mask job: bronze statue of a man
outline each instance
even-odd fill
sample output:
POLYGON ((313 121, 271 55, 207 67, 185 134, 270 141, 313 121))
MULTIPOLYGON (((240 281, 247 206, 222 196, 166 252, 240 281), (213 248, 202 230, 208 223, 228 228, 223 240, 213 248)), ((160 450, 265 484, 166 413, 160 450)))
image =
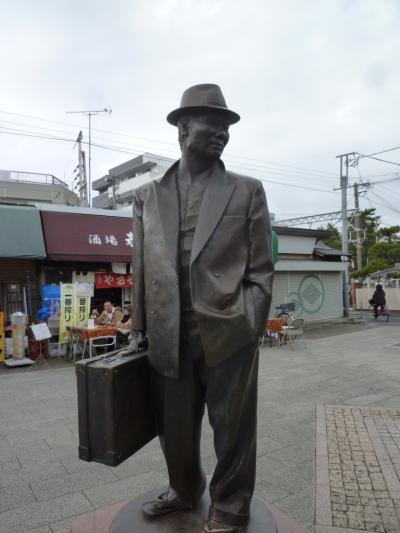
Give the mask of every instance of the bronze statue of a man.
POLYGON ((270 224, 265 194, 261 181, 226 171, 220 158, 229 138, 229 126, 239 121, 239 115, 228 109, 219 85, 201 83, 184 91, 180 107, 169 114, 166 120, 177 127, 182 156, 159 181, 144 185, 134 193, 133 324, 134 340, 148 338, 154 403, 160 440, 168 468, 169 489, 156 500, 145 504, 142 512, 153 517, 172 512, 192 509, 205 490, 206 480, 201 466, 200 451, 201 424, 206 404, 213 431, 217 465, 210 483, 211 508, 202 532, 240 533, 246 530, 255 481, 258 354, 258 337, 263 330, 270 305, 273 274, 270 224))

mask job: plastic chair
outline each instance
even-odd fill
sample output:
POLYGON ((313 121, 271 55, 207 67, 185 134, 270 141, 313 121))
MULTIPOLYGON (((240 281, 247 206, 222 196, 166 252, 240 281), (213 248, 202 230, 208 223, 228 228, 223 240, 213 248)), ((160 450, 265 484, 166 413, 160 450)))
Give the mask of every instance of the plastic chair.
POLYGON ((305 348, 307 348, 304 337, 303 331, 304 319, 298 318, 292 321, 290 325, 286 326, 283 326, 282 331, 284 338, 288 339, 292 350, 294 350, 294 342, 297 337, 301 337, 305 345, 305 348))
POLYGON ((264 343, 265 337, 268 336, 270 341, 270 345, 272 348, 272 338, 275 337, 278 342, 278 346, 280 346, 283 326, 284 322, 284 318, 272 318, 267 321, 264 334, 261 340, 261 344, 263 347, 264 343))
MULTIPOLYGON (((113 347, 114 351, 116 348, 116 336, 117 335, 113 336, 107 335, 109 336, 102 336, 94 337, 89 339, 89 357, 92 357, 92 351, 93 345, 95 348, 100 347, 113 347), (104 342, 102 342, 98 343, 99 340, 104 342)), ((85 350, 84 350, 82 356, 82 360, 84 357, 85 350)), ((86 344, 85 347, 86 349, 86 344)))
POLYGON ((272 338, 275 337, 279 346, 281 346, 282 337, 282 333, 285 322, 285 318, 276 318, 269 321, 268 322, 270 344, 272 347, 272 338))

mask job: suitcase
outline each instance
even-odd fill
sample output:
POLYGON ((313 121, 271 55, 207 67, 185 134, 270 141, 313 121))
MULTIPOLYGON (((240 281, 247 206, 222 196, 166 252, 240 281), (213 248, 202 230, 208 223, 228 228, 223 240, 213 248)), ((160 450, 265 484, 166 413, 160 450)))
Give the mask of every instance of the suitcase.
POLYGON ((146 352, 123 357, 116 351, 108 354, 76 362, 78 398, 79 456, 81 460, 98 462, 111 466, 117 466, 153 439, 157 433, 150 392, 150 384, 148 362, 146 352))

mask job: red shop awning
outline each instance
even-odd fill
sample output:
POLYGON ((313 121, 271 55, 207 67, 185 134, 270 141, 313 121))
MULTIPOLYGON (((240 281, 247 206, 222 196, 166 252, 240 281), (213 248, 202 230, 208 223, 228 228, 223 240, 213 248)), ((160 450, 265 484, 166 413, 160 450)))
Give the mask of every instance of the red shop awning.
POLYGON ((52 260, 63 261, 108 262, 131 262, 133 244, 132 219, 128 217, 68 212, 47 211, 43 210, 41 214, 47 257, 52 260))

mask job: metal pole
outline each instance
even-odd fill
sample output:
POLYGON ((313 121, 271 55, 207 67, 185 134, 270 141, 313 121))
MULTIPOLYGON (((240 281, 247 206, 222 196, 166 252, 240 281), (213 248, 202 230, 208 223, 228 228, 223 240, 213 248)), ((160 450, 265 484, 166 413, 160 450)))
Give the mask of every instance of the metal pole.
POLYGON ((340 185, 342 193, 342 247, 343 259, 345 262, 345 269, 343 273, 343 297, 344 317, 349 317, 349 305, 348 282, 348 229, 347 198, 348 176, 348 164, 349 154, 340 155, 340 185), (345 158, 345 169, 343 169, 343 158, 345 158))
POLYGON ((87 198, 89 208, 91 204, 91 121, 92 115, 96 115, 100 113, 105 113, 112 114, 112 109, 107 107, 99 110, 91 110, 71 111, 67 111, 67 113, 79 113, 83 114, 88 115, 89 119, 89 141, 88 143, 89 147, 88 151, 89 151, 88 175, 87 198))
POLYGON ((92 114, 90 113, 88 114, 89 120, 89 141, 88 150, 89 154, 88 171, 88 189, 87 193, 88 201, 88 207, 92 206, 91 205, 91 120, 92 114))
POLYGON ((85 151, 82 150, 81 156, 82 160, 82 182, 84 193, 84 197, 85 201, 84 202, 84 206, 88 206, 87 185, 86 161, 86 155, 85 151))
POLYGON ((359 199, 359 191, 357 182, 354 185, 354 197, 356 213, 355 217, 356 235, 356 240, 357 262, 357 270, 360 270, 362 267, 362 243, 360 223, 359 199))
POLYGON ((79 205, 82 206, 85 204, 86 194, 85 192, 86 186, 84 179, 83 167, 82 162, 82 142, 81 144, 82 136, 82 131, 80 131, 77 139, 78 149, 78 162, 79 184, 79 205))

